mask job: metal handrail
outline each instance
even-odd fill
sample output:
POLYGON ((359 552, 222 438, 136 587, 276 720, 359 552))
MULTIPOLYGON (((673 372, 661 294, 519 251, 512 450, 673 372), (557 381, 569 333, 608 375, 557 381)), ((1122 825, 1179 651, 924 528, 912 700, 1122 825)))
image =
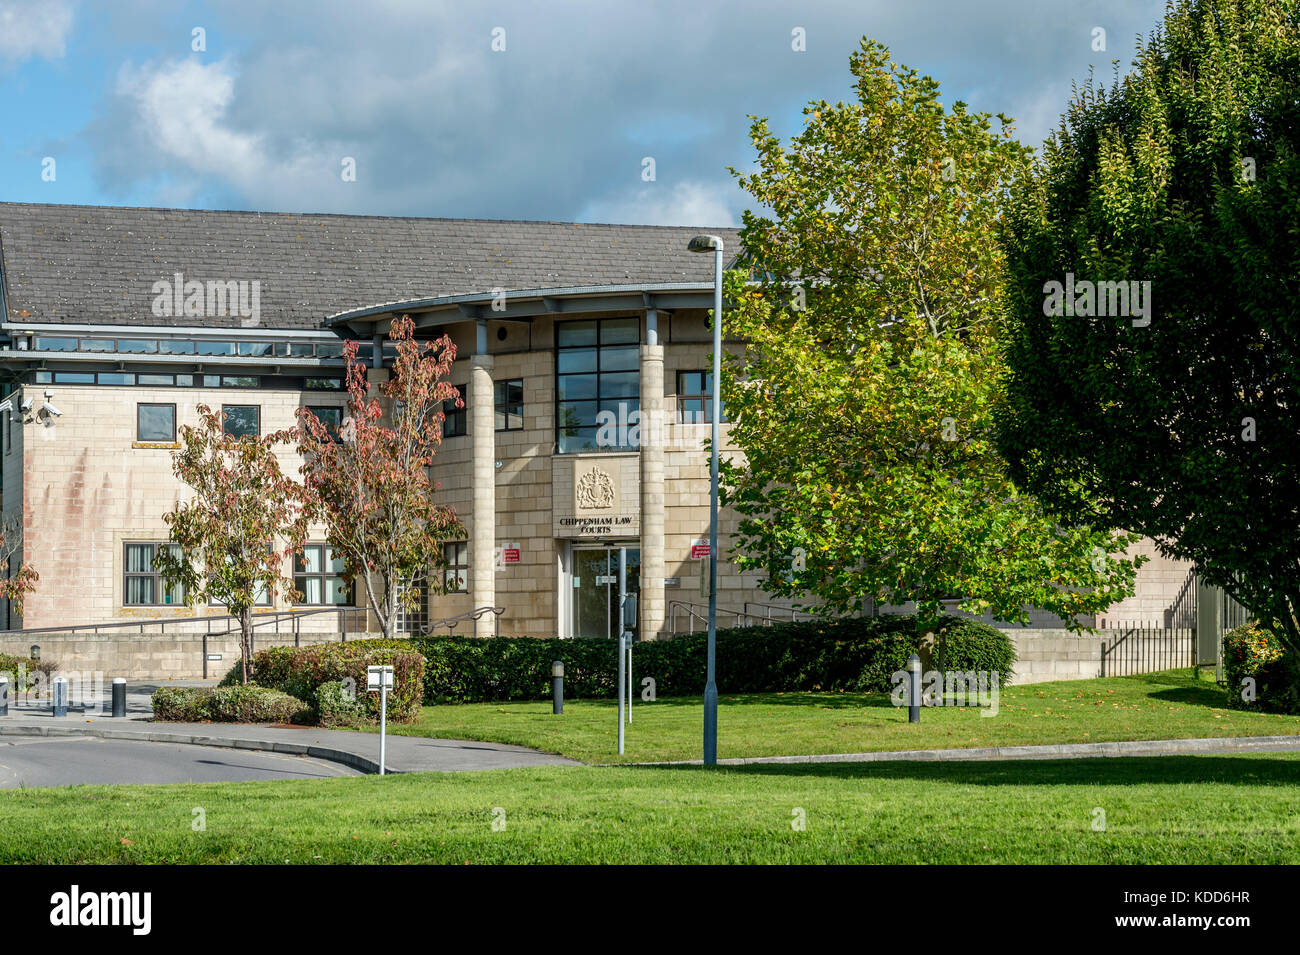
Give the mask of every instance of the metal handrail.
POLYGON ((453 634, 457 625, 462 622, 471 619, 477 622, 484 614, 491 613, 495 615, 494 628, 495 636, 500 637, 500 619, 505 610, 505 606, 483 606, 454 616, 433 622, 420 629, 421 634, 427 636, 432 635, 434 630, 446 627, 449 632, 453 634))
MULTIPOLYGON (((98 633, 103 630, 117 630, 134 629, 141 633, 166 633, 168 628, 203 623, 203 628, 192 627, 188 632, 216 636, 234 632, 240 629, 237 616, 229 615, 208 615, 204 616, 165 618, 70 625, 0 631, 0 637, 35 635, 45 633, 70 633, 85 632, 98 633), (225 630, 213 630, 213 622, 225 623, 225 630)), ((336 614, 340 622, 340 632, 344 631, 342 624, 345 614, 367 614, 367 608, 351 607, 332 607, 299 610, 254 612, 253 617, 253 629, 274 626, 276 634, 280 632, 280 622, 286 619, 292 623, 291 632, 298 634, 300 621, 305 618, 325 614, 336 614)))
POLYGON ((745 614, 749 616, 758 616, 749 613, 750 606, 761 608, 767 611, 764 618, 770 625, 772 618, 772 610, 790 614, 790 621, 795 622, 797 614, 802 614, 813 620, 817 619, 817 615, 811 612, 792 608, 752 601, 746 601, 743 605, 745 614))
MULTIPOLYGON (((691 604, 684 601, 669 601, 671 612, 671 632, 677 635, 677 613, 679 609, 686 611, 688 624, 698 617, 707 624, 708 610, 706 606, 691 604)), ((757 625, 762 622, 764 618, 743 611, 739 611, 722 607, 716 607, 716 613, 728 615, 735 618, 739 626, 757 625), (758 622, 754 624, 739 623, 739 621, 751 619, 758 622)))

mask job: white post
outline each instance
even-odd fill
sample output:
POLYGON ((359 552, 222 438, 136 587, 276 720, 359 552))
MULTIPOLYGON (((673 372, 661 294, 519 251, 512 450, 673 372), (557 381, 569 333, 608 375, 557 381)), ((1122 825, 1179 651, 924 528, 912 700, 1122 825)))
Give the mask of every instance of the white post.
POLYGON ((620 547, 619 551, 617 631, 618 635, 617 652, 617 679, 616 683, 618 702, 617 708, 618 728, 617 746, 618 754, 623 755, 625 746, 624 703, 625 664, 623 617, 625 596, 626 554, 625 548, 620 547))
POLYGON ((380 776, 385 775, 386 737, 386 694, 387 686, 386 673, 381 671, 381 678, 380 682, 381 690, 381 724, 379 770, 380 776))

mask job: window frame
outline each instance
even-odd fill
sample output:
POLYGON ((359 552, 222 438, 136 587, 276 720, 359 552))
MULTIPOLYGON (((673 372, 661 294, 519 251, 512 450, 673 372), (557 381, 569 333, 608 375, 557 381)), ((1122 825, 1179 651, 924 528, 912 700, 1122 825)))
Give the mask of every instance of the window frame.
POLYGON ((249 437, 260 438, 262 433, 261 430, 261 404, 229 404, 223 403, 221 407, 222 414, 221 425, 223 434, 238 438, 249 437), (227 418, 227 409, 231 408, 251 408, 256 410, 257 418, 256 431, 251 435, 235 435, 226 430, 227 418))
POLYGON ((455 399, 442 402, 442 410, 444 415, 442 433, 443 438, 463 437, 468 435, 468 385, 454 385, 458 393, 461 404, 460 408, 455 408, 455 399), (452 422, 459 422, 458 430, 451 430, 452 422))
MULTIPOLYGON (((343 423, 346 417, 346 407, 341 405, 305 405, 305 409, 313 414, 322 424, 326 424, 318 412, 323 411, 330 411, 337 412, 339 420, 337 430, 330 433, 334 443, 342 443, 342 434, 343 423)), ((328 432, 330 426, 326 425, 328 432)))
POLYGON ((443 588, 445 594, 467 594, 469 590, 469 576, 470 566, 469 561, 468 540, 443 542, 443 588), (454 586, 448 586, 449 574, 453 580, 454 586), (463 586, 458 584, 463 577, 463 586))
POLYGON ((494 427, 494 432, 511 432, 524 430, 524 411, 525 403, 523 378, 511 378, 493 381, 494 393, 493 397, 494 427), (519 390, 518 413, 518 425, 513 428, 510 424, 511 414, 509 410, 512 404, 509 399, 509 388, 517 385, 519 390), (497 425, 497 416, 501 416, 504 425, 497 425), (501 388, 504 388, 505 399, 499 398, 501 388))
POLYGON ((175 587, 179 588, 179 602, 159 602, 158 598, 164 598, 169 591, 163 578, 154 565, 160 547, 170 547, 179 549, 179 545, 171 541, 147 541, 134 540, 122 542, 122 576, 121 607, 187 607, 183 583, 176 582, 175 587), (129 589, 128 582, 133 579, 153 579, 155 600, 150 603, 135 603, 127 601, 129 589), (148 572, 134 572, 128 570, 128 548, 133 547, 148 546, 152 548, 148 572))
POLYGON ((293 606, 332 607, 354 607, 356 600, 356 592, 355 581, 348 584, 346 603, 333 603, 326 600, 316 601, 307 600, 307 590, 299 585, 300 578, 304 582, 309 578, 319 579, 322 598, 326 597, 328 581, 333 578, 342 579, 341 574, 330 572, 329 565, 333 559, 338 559, 331 554, 333 549, 327 542, 320 541, 303 544, 304 557, 295 553, 292 558, 294 562, 292 576, 294 589, 303 595, 303 599, 293 601, 293 606), (319 571, 299 570, 299 560, 305 560, 305 552, 309 549, 316 549, 320 550, 319 571))
POLYGON ((150 442, 155 443, 177 443, 177 403, 147 402, 137 402, 136 441, 140 443, 150 442), (171 435, 167 438, 147 438, 142 436, 141 429, 141 411, 145 408, 171 408, 171 435))
MULTIPOLYGON (((712 424, 712 402, 713 394, 711 380, 714 374, 708 369, 681 369, 676 372, 675 393, 677 405, 677 424, 712 424), (702 400, 703 410, 699 419, 687 420, 683 406, 683 400, 702 400), (682 379, 684 375, 700 374, 703 391, 699 392, 688 392, 683 390, 682 379)), ((720 424, 730 423, 726 411, 725 403, 720 403, 720 424)))

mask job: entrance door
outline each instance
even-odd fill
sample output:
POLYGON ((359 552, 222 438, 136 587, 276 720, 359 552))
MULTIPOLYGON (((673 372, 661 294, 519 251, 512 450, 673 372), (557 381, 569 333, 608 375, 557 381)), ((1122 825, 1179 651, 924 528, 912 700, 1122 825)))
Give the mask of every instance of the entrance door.
MULTIPOLYGON (((618 584, 619 547, 574 547, 571 578, 572 594, 572 635, 579 638, 614 637, 619 633, 619 588, 618 584)), ((639 594, 640 556, 639 547, 626 546, 626 594, 639 594)), ((639 618, 632 628, 634 641, 639 635, 639 618)))

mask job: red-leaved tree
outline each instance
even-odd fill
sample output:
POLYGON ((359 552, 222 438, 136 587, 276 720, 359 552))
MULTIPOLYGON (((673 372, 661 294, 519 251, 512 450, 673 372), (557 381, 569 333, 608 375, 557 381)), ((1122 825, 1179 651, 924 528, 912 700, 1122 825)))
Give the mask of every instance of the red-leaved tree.
POLYGON ((452 400, 463 406, 456 390, 447 380, 457 349, 447 335, 433 342, 416 342, 412 320, 405 316, 393 322, 389 337, 397 347, 391 377, 378 388, 393 410, 388 424, 379 399, 368 395, 365 364, 357 359, 357 342, 346 342, 348 405, 342 428, 337 435, 307 409, 299 409, 298 447, 304 458, 302 474, 315 503, 315 514, 327 527, 327 541, 346 565, 345 578, 365 580, 368 604, 386 637, 393 636, 401 611, 414 612, 427 594, 421 583, 432 569, 444 566, 443 543, 463 537, 464 530, 453 508, 435 502, 436 485, 428 475, 437 447, 442 443, 443 403, 452 400))
POLYGON ((13 612, 22 617, 24 597, 35 589, 40 576, 28 563, 19 561, 17 568, 13 566, 16 556, 21 553, 23 538, 21 518, 17 518, 0 527, 0 599, 9 599, 13 612))
POLYGON ((262 436, 228 434, 223 427, 224 413, 199 405, 201 425, 180 427, 181 448, 172 454, 174 474, 193 491, 193 497, 162 517, 176 547, 160 548, 153 564, 169 586, 181 584, 186 604, 220 602, 239 621, 242 677, 247 684, 252 632, 252 612, 259 599, 274 599, 277 593, 293 594, 293 580, 284 573, 290 555, 301 550, 308 530, 308 496, 302 486, 282 473, 275 449, 291 442, 296 434, 290 429, 262 436))

